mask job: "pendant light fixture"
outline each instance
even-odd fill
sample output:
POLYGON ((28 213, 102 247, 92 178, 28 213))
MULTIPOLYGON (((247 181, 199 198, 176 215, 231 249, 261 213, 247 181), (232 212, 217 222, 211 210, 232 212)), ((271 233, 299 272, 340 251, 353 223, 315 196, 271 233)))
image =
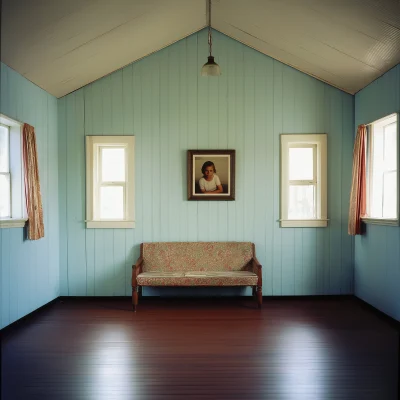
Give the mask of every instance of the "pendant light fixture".
POLYGON ((214 58, 212 55, 212 41, 211 20, 211 0, 209 0, 208 14, 209 18, 208 29, 208 34, 209 54, 207 63, 204 64, 201 70, 201 76, 217 76, 221 75, 219 64, 215 63, 214 58))

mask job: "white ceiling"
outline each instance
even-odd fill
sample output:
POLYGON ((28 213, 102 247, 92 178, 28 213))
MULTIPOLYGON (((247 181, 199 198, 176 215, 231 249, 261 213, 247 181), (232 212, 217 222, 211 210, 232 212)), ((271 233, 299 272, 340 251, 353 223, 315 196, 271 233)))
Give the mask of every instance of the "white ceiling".
MULTIPOLYGON (((1 61, 53 95, 60 97, 207 26, 206 0, 2 0, 1 61)), ((361 89, 400 62, 400 0, 212 0, 212 26, 223 33, 259 51, 352 94, 361 89)))

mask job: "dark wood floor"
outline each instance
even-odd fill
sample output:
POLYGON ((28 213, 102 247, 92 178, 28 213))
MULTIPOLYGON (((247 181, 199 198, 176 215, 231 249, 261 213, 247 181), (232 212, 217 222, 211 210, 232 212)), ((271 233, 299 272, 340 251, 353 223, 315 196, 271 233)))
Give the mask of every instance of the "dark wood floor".
POLYGON ((336 299, 265 299, 263 309, 259 311, 251 299, 170 299, 142 298, 137 314, 131 312, 130 299, 74 299, 58 300, 25 321, 3 331, 2 346, 2 400, 26 399, 87 400, 138 399, 142 400, 173 399, 223 399, 323 400, 328 399, 353 400, 398 400, 398 359, 399 333, 396 327, 352 297, 336 299))

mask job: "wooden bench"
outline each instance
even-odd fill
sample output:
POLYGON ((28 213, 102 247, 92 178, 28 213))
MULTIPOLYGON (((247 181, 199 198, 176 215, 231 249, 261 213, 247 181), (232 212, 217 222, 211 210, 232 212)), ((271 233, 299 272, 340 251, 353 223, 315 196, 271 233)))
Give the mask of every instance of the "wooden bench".
POLYGON ((139 288, 147 286, 251 286, 253 290, 253 295, 257 300, 259 309, 262 304, 262 268, 255 255, 255 247, 253 243, 247 242, 154 242, 152 243, 142 243, 140 247, 140 256, 132 269, 132 298, 133 308, 135 312, 138 304, 138 296, 139 288))

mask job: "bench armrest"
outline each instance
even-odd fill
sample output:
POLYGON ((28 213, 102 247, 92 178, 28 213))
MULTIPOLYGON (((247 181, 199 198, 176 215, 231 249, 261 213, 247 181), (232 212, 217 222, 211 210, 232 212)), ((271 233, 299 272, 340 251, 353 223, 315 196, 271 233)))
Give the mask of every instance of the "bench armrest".
POLYGON ((136 262, 133 266, 133 268, 137 268, 135 269, 140 268, 141 270, 143 262, 143 258, 141 257, 139 257, 136 262))
POLYGON ((258 276, 258 286, 262 287, 262 267, 261 265, 255 256, 254 256, 252 260, 252 269, 254 273, 258 276))
POLYGON ((143 262, 143 258, 141 257, 139 257, 135 264, 132 267, 132 286, 137 286, 137 277, 142 271, 143 262))

